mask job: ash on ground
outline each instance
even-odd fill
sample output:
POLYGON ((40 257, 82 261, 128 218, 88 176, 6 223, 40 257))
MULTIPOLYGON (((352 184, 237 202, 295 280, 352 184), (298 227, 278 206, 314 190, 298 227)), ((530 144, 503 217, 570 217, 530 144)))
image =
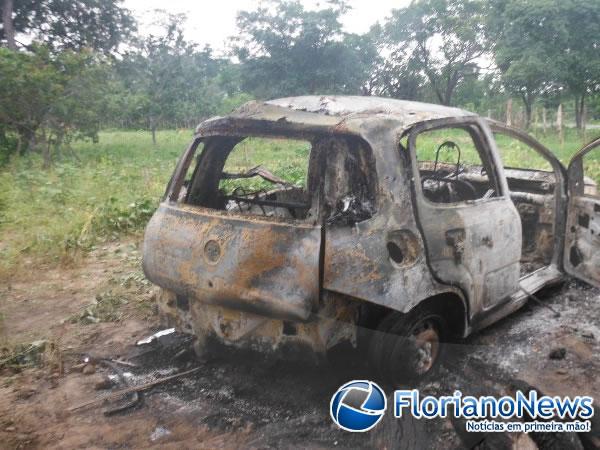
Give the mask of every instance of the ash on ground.
MULTIPOLYGON (((127 382, 133 386, 199 366, 199 372, 154 387, 144 394, 144 401, 136 408, 150 408, 159 422, 181 418, 200 427, 241 435, 235 444, 257 448, 362 448, 366 446, 393 448, 409 448, 413 444, 442 449, 468 448, 468 439, 461 435, 460 425, 447 419, 423 420, 393 419, 391 400, 385 419, 371 433, 357 434, 339 430, 329 416, 329 403, 332 395, 342 384, 354 379, 377 379, 364 363, 364 355, 354 352, 343 352, 336 365, 300 362, 224 347, 214 350, 204 359, 197 359, 191 350, 191 336, 174 333, 145 346, 133 346, 127 358, 138 366, 128 370, 127 382)), ((518 312, 482 332, 449 347, 449 357, 436 376, 416 386, 425 393, 449 395, 459 388, 467 395, 504 395, 516 386, 530 386, 547 395, 594 395, 600 392, 600 382, 596 379, 600 366, 600 291, 572 281, 537 295, 543 300, 543 305, 531 302, 518 312), (550 352, 559 348, 562 358, 550 358, 550 352)), ((168 439, 174 431, 158 426, 152 440, 168 439)), ((383 386, 387 393, 392 394, 393 387, 383 386)))

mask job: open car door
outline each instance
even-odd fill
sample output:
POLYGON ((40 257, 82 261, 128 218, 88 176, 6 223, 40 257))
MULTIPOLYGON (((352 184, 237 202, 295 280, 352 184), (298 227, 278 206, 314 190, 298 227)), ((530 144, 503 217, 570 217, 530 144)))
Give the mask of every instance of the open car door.
POLYGON ((600 137, 585 146, 573 156, 568 168, 568 186, 569 196, 567 210, 567 214, 564 259, 564 268, 566 272, 595 286, 600 288, 600 192, 596 183, 591 179, 585 176, 585 168, 590 167, 596 167, 600 170, 600 137), (589 161, 589 166, 585 163, 589 161))

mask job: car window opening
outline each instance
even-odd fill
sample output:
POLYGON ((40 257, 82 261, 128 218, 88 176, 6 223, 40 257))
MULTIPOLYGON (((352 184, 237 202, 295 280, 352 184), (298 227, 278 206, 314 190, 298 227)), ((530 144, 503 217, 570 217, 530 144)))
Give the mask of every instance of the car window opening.
POLYGON ((315 221, 320 217, 324 224, 351 224, 370 218, 375 211, 374 162, 369 148, 358 139, 340 136, 332 137, 316 137, 310 140, 256 137, 233 137, 221 136, 207 139, 193 171, 187 176, 178 198, 179 202, 225 211, 234 214, 302 221, 315 221))
POLYGON ((488 172, 489 165, 482 162, 482 144, 476 132, 469 127, 448 127, 444 128, 422 131, 416 136, 416 153, 423 196, 433 203, 455 203, 498 197, 498 189, 490 178, 488 172))

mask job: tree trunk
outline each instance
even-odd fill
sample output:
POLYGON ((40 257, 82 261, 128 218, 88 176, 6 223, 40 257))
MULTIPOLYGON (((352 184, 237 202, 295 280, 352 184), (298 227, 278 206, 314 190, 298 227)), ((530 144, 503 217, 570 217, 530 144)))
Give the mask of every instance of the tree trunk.
POLYGON ((156 145, 156 126, 153 124, 151 128, 152 138, 153 145, 156 145))
POLYGON ((521 97, 525 108, 523 120, 521 122, 522 126, 527 130, 530 128, 532 116, 533 106, 535 96, 527 94, 522 94, 521 97))
POLYGON ((28 128, 22 127, 17 128, 17 135, 18 133, 20 143, 19 146, 19 155, 24 155, 31 150, 35 143, 34 141, 35 137, 35 133, 28 128))
POLYGON ((525 114, 524 127, 527 131, 530 128, 532 115, 532 102, 527 100, 524 100, 525 110, 525 114))
POLYGON ((506 109, 506 124, 509 126, 513 125, 512 124, 512 99, 508 99, 506 109))
POLYGON ((12 50, 16 50, 15 32, 13 20, 13 0, 3 0, 2 12, 2 19, 4 35, 7 42, 7 47, 12 50))
POLYGON ((583 120, 585 105, 585 91, 579 95, 576 95, 575 100, 575 120, 577 129, 582 130, 584 127, 583 120))

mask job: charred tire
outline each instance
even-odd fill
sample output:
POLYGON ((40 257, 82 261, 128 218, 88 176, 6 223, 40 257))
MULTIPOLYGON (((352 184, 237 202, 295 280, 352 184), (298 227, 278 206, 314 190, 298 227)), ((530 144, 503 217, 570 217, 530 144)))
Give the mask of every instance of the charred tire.
POLYGON ((386 317, 380 325, 381 329, 373 339, 373 350, 370 355, 372 363, 383 380, 393 385, 422 380, 434 372, 443 356, 444 350, 444 344, 448 335, 448 325, 440 312, 428 305, 418 306, 407 314, 395 312, 386 317))
POLYGON ((375 371, 379 377, 384 369, 382 362, 383 358, 385 341, 390 332, 390 328, 398 321, 401 314, 397 312, 392 312, 384 317, 380 322, 371 338, 371 341, 369 347, 369 359, 371 366, 375 371))

